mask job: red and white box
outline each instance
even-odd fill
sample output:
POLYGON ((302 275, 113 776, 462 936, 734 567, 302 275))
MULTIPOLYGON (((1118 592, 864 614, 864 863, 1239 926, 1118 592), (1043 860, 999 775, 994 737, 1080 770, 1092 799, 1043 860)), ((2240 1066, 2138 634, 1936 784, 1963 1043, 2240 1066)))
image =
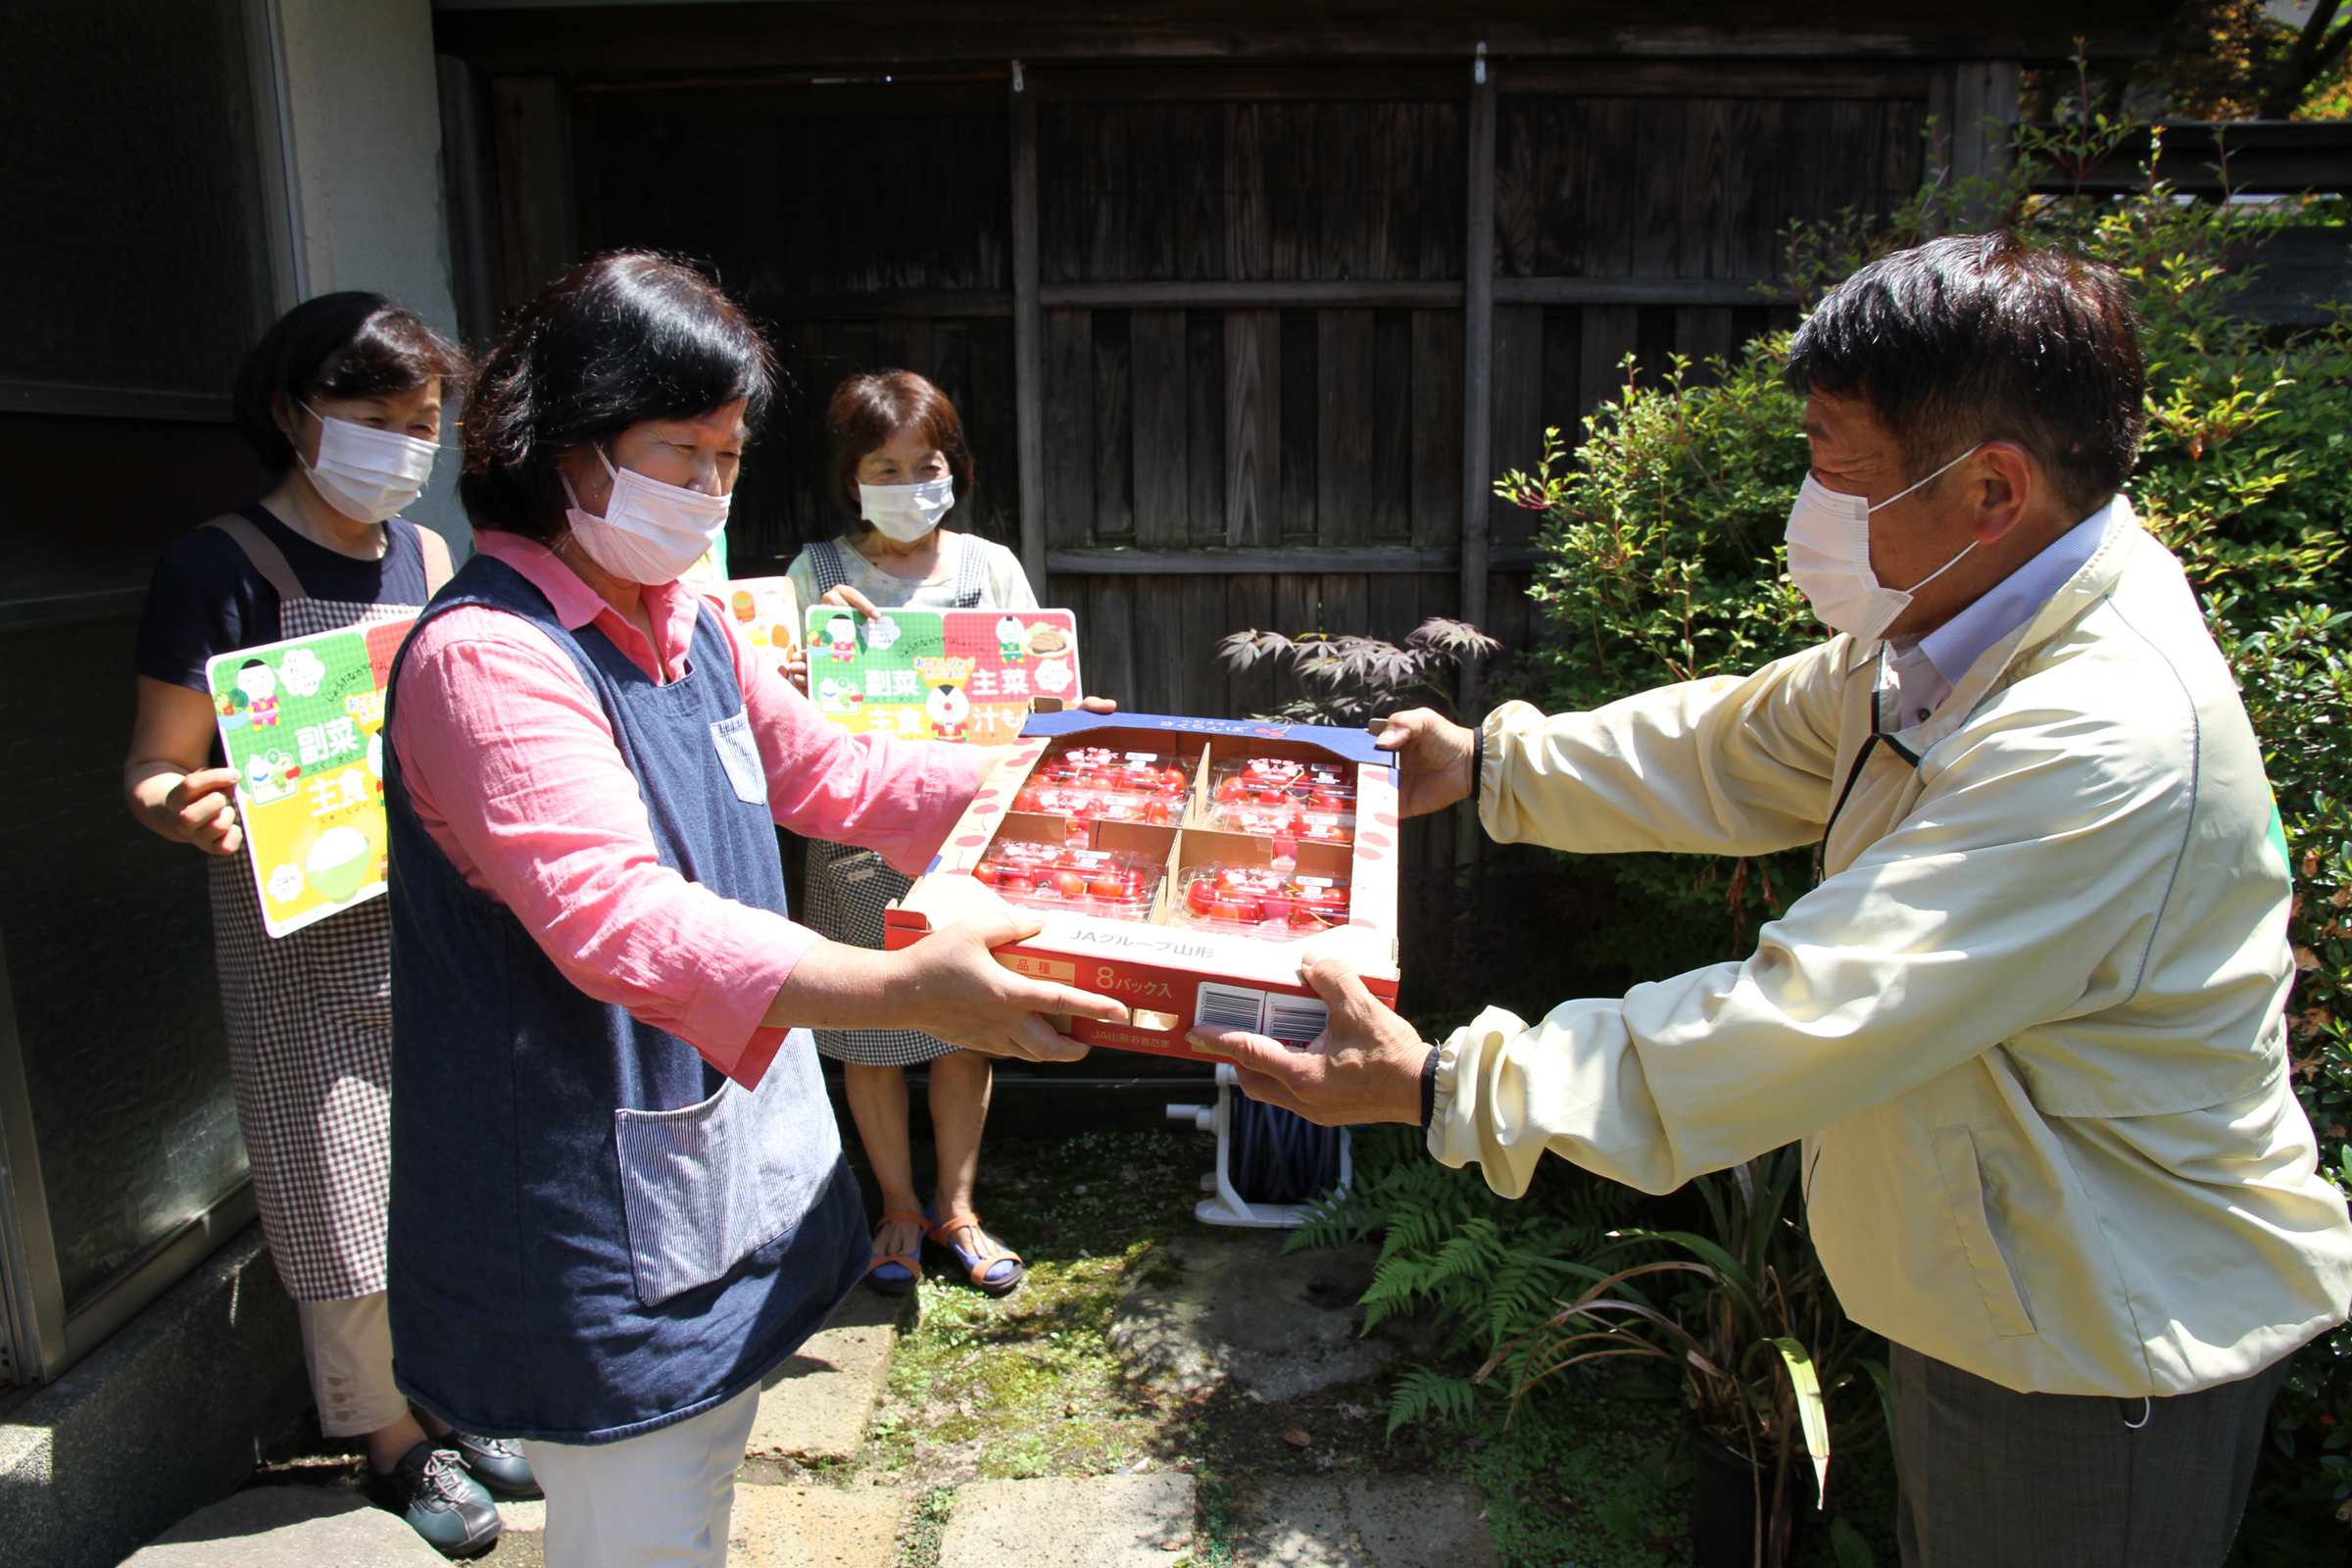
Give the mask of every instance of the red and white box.
POLYGON ((886 916, 886 947, 899 950, 958 919, 1008 911, 1045 920, 1038 936, 997 950, 998 960, 1015 971, 1113 998, 1131 1007, 1131 1024, 1061 1019, 1067 1031, 1088 1045, 1196 1058, 1184 1036, 1191 1027, 1242 1028, 1300 1045, 1322 1031, 1328 1009, 1297 974, 1301 954, 1310 950, 1348 962, 1375 996, 1394 1005, 1399 981, 1396 920, 1399 819, 1393 760, 1361 730, 1074 710, 1031 713, 1012 756, 987 779, 923 874, 886 916), (1050 758, 1058 761, 1081 748, 1114 770, 1120 758, 1179 760, 1191 779, 1182 819, 1169 823, 1015 810, 1025 787, 1034 803, 1064 801, 1030 779, 1050 758), (1225 831, 1213 826, 1214 782, 1248 760, 1295 763, 1325 790, 1352 788, 1352 839, 1348 843, 1225 831), (1153 868, 1148 900, 1112 897, 1106 864, 1153 868))

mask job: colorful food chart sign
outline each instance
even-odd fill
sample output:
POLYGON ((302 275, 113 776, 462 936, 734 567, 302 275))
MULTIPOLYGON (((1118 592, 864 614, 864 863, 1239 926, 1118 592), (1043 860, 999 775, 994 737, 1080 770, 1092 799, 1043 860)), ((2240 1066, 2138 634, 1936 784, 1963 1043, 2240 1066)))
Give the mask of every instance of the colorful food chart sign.
POLYGON ((384 699, 391 662, 414 621, 411 617, 357 626, 216 656, 206 667, 225 758, 242 774, 235 795, 268 935, 278 938, 386 891, 387 834, 382 781, 384 699))
POLYGON ((1036 696, 1074 703, 1082 691, 1073 613, 1060 610, 889 610, 877 620, 839 607, 818 604, 808 611, 808 692, 823 713, 856 732, 877 732, 911 738, 1007 744, 1019 735, 1036 696))
POLYGON ((755 650, 781 674, 795 650, 801 622, 796 591, 787 576, 734 579, 709 589, 755 650))

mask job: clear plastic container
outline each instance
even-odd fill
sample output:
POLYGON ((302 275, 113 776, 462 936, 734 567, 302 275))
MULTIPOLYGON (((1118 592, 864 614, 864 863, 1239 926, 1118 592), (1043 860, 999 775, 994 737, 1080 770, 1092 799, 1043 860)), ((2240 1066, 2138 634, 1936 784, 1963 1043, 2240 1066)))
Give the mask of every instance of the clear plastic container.
POLYGON ((1197 763, 1168 754, 1123 752, 1102 747, 1075 747, 1048 755, 1034 769, 1011 805, 1014 810, 1062 817, 1070 826, 1071 843, 1091 843, 1091 824, 1098 821, 1123 821, 1174 826, 1184 818, 1197 763))
POLYGON ((1198 760, 1167 754, 1117 751, 1106 747, 1075 747, 1047 754, 1030 776, 1031 785, 1121 793, 1173 796, 1181 800, 1191 789, 1198 760))
POLYGON ((1137 856, 1073 847, 1014 841, 993 845, 973 868, 971 875, 1011 904, 1038 909, 1058 909, 1103 917, 1142 920, 1148 918, 1164 873, 1164 866, 1137 856))
MULTIPOLYGON (((1214 824, 1231 831, 1267 834, 1272 830, 1262 824, 1270 813, 1303 813, 1352 824, 1355 808, 1355 790, 1349 769, 1340 764, 1278 759, 1247 759, 1221 762, 1212 770, 1208 811, 1214 824)), ((1317 834, 1297 833, 1287 836, 1322 838, 1326 842, 1349 842, 1317 834)))
POLYGON ((1184 816, 1183 795, 1148 794, 1067 787, 1039 787, 1030 782, 1017 793, 1011 808, 1017 811, 1061 817, 1072 822, 1126 821, 1172 826, 1184 816))
POLYGON ((1216 808, 1210 814, 1214 826, 1229 831, 1276 840, 1278 856, 1291 853, 1278 847, 1302 842, 1318 842, 1344 846, 1353 843, 1353 813, 1302 810, 1289 806, 1271 807, 1239 805, 1216 808))
POLYGON ((1179 873, 1178 894, 1174 906, 1179 924, 1270 940, 1294 940, 1348 923, 1350 912, 1348 879, 1301 876, 1290 870, 1209 863, 1188 867, 1179 873))

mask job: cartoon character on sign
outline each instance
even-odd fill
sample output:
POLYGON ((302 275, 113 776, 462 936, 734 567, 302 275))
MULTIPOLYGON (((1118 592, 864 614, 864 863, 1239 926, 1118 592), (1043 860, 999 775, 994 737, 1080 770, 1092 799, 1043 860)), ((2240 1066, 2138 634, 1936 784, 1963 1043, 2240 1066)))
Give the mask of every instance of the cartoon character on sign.
POLYGON ((827 652, 836 662, 847 662, 855 659, 858 649, 857 644, 856 623, 854 617, 846 613, 831 617, 821 628, 812 642, 812 653, 820 649, 827 652))
POLYGON ((1000 657, 1004 663, 1022 662, 1027 657, 1028 650, 1026 645, 1027 629, 1017 616, 1007 613, 996 623, 995 634, 1000 646, 1000 657))
POLYGON ((239 669, 236 688, 250 713, 250 721, 257 726, 276 726, 279 722, 276 673, 266 663, 256 658, 246 662, 239 669))
POLYGON ((971 675, 975 662, 966 658, 924 658, 913 661, 927 691, 925 711, 936 739, 963 741, 968 733, 971 706, 963 687, 971 675))

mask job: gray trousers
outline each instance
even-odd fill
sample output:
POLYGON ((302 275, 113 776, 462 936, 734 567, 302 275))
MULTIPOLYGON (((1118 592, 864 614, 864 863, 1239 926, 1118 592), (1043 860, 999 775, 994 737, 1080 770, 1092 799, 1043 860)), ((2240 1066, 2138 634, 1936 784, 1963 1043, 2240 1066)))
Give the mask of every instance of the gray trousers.
POLYGON ((2286 1356, 2246 1379, 2182 1396, 2145 1399, 2018 1393, 1898 1346, 1891 1348, 1898 1432, 1898 1536, 1904 1568, 2219 1568, 2231 1544, 2247 1498, 2272 1402, 2288 1370, 2286 1356))

